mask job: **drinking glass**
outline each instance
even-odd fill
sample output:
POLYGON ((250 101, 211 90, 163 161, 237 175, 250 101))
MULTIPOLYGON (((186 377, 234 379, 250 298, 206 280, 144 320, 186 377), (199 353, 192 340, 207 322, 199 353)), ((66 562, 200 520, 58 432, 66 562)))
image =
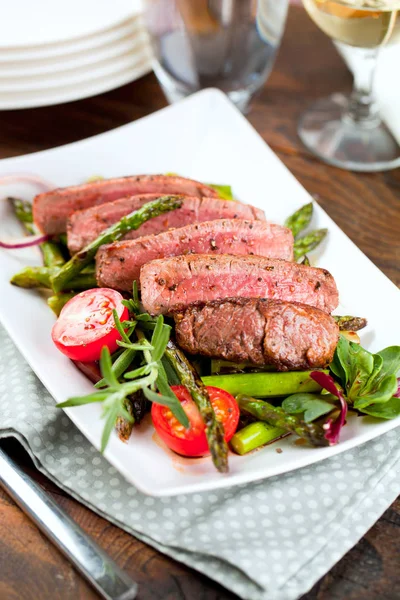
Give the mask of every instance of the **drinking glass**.
POLYGON ((254 94, 265 82, 271 70, 284 28, 289 0, 147 0, 145 13, 148 30, 152 39, 155 58, 154 71, 168 100, 173 102, 205 87, 215 87, 223 90, 242 111, 246 111, 250 100, 254 94))
MULTIPOLYGON (((379 51, 383 45, 400 41, 400 0, 302 0, 307 12, 314 21, 335 43, 345 53, 353 52, 359 55, 359 67, 354 75, 354 87, 349 99, 338 93, 318 101, 301 117, 298 131, 303 143, 315 154, 326 162, 345 169, 356 171, 382 171, 400 166, 400 148, 396 140, 381 119, 372 89, 374 72, 379 51)), ((393 73, 394 78, 398 78, 398 73, 393 73)))

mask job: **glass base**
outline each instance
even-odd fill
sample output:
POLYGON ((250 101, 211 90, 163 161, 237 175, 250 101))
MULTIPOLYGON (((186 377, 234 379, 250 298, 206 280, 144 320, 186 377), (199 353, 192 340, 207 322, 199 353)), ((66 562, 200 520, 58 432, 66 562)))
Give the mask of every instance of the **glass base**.
POLYGON ((328 98, 317 101, 309 110, 304 113, 299 122, 298 133, 305 146, 313 153, 327 163, 347 170, 365 172, 383 171, 392 169, 400 166, 400 147, 395 138, 384 124, 378 119, 371 121, 353 121, 344 117, 348 104, 348 98, 340 94, 335 94, 328 98))
MULTIPOLYGON (((236 107, 244 114, 248 114, 250 107, 250 103, 253 96, 246 90, 237 90, 239 91, 225 92, 227 96, 236 107)), ((170 105, 189 96, 195 92, 189 91, 181 92, 178 88, 168 88, 161 84, 162 89, 165 96, 170 105)))
MULTIPOLYGON (((189 96, 199 90, 195 88, 192 89, 175 80, 157 63, 152 66, 164 94, 168 102, 172 104, 189 96)), ((236 90, 222 90, 239 110, 244 114, 248 113, 250 103, 254 96, 260 88, 262 81, 261 81, 255 85, 236 90)))

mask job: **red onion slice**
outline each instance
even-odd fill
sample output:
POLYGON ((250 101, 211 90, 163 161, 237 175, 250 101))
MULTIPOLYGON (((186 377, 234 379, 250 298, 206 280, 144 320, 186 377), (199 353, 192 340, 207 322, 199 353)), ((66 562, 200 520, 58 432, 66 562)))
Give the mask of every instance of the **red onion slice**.
POLYGON ((44 191, 54 189, 58 186, 56 186, 47 180, 39 176, 33 174, 21 173, 17 173, 15 174, 11 174, 0 177, 0 185, 7 185, 15 183, 17 184, 22 183, 34 184, 44 191))
MULTIPOLYGON (((33 174, 19 173, 11 174, 0 177, 0 186, 4 185, 26 183, 33 184, 43 191, 47 191, 55 188, 56 186, 42 177, 33 174)), ((50 236, 39 233, 39 234, 12 240, 8 242, 0 239, 0 248, 11 249, 19 249, 37 245, 44 243, 50 236)))
POLYGON ((344 396, 340 390, 336 387, 334 379, 328 374, 318 371, 313 371, 310 376, 315 381, 321 386, 339 399, 341 406, 341 411, 338 417, 334 420, 330 417, 323 426, 325 432, 324 438, 329 442, 329 445, 334 445, 338 443, 341 429, 345 425, 348 407, 344 396))
POLYGON ((19 249, 38 245, 48 240, 50 236, 43 234, 38 234, 36 235, 28 236, 7 242, 0 240, 0 248, 13 249, 19 249))

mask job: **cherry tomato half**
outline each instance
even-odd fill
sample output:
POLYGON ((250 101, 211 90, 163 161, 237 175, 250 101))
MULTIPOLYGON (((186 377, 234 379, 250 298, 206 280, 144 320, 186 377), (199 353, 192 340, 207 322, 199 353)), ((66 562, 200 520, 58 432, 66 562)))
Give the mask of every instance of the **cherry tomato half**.
POLYGON ((128 310, 122 303, 123 298, 121 294, 114 290, 106 288, 96 288, 81 292, 66 303, 61 312, 52 330, 52 339, 59 350, 71 359, 86 362, 94 361, 99 359, 103 347, 107 346, 112 354, 118 347, 117 340, 122 339, 115 326, 112 312, 115 308, 121 321, 127 319, 129 315, 128 310))
MULTIPOLYGON (((171 387, 181 403, 190 421, 190 429, 185 429, 174 416, 169 408, 156 403, 152 404, 151 414, 154 426, 159 436, 170 449, 181 455, 193 457, 203 456, 209 454, 208 446, 205 431, 205 427, 198 409, 186 387, 180 385, 171 387)), ((225 441, 229 441, 235 433, 239 420, 239 408, 234 397, 224 390, 210 386, 206 386, 208 391, 217 419, 223 423, 225 432, 225 441)))

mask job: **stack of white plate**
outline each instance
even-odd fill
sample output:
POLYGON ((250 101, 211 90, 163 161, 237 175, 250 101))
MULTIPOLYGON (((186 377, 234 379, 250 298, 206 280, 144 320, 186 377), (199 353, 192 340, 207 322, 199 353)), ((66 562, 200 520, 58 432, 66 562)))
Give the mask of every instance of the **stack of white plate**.
POLYGON ((30 108, 57 104, 96 95, 118 87, 139 78, 151 70, 151 53, 141 14, 142 0, 12 0, 2 3, 0 13, 0 110, 30 108))

